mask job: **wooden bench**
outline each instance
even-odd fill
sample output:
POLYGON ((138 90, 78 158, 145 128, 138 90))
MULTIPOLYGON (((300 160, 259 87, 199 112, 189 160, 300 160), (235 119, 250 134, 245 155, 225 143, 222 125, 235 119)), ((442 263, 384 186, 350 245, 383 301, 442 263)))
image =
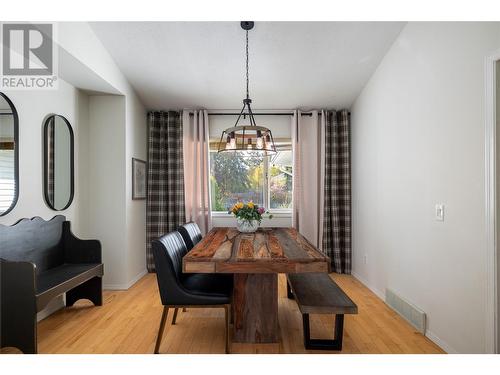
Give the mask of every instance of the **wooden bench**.
POLYGON ((37 353, 37 338, 36 333, 37 313, 45 308, 51 300, 60 295, 66 293, 66 306, 70 306, 80 299, 88 299, 96 305, 102 305, 102 287, 103 265, 101 261, 101 246, 98 240, 80 240, 70 232, 70 222, 65 220, 65 216, 57 215, 49 222, 37 217, 30 219, 23 219, 12 226, 0 225, 0 274, 1 278, 0 299, 1 310, 0 347, 15 347, 26 353, 37 353))
POLYGON ((306 274, 288 274, 287 291, 288 298, 295 298, 303 318, 303 325, 304 345, 306 349, 321 350, 342 350, 343 328, 344 314, 357 314, 357 306, 329 276, 327 273, 308 273, 306 274), (310 329, 309 314, 335 314, 335 318, 334 339, 310 339, 310 329))

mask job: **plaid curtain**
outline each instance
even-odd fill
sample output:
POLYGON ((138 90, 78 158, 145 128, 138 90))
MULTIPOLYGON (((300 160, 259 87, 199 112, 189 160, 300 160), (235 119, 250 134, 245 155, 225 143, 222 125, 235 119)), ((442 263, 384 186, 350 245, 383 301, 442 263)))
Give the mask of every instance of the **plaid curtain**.
POLYGON ((148 117, 148 160, 147 195, 147 222, 146 229, 147 267, 149 272, 154 272, 155 268, 151 247, 151 241, 163 235, 176 229, 185 221, 183 162, 183 138, 180 112, 169 111, 165 112, 149 112, 148 117))
POLYGON ((351 273, 351 184, 350 157, 350 119, 348 110, 340 111, 327 111, 327 119, 325 133, 325 174, 324 205, 323 240, 323 249, 332 260, 333 270, 337 273, 351 273))

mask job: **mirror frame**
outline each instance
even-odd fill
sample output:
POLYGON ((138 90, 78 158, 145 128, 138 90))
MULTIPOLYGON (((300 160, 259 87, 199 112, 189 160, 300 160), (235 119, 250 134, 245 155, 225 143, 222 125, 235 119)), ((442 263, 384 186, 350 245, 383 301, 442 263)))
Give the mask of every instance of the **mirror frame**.
POLYGON ((56 211, 61 211, 65 210, 71 206, 74 196, 74 134, 73 129, 70 123, 64 116, 56 114, 51 114, 46 117, 44 122, 43 131, 43 146, 42 150, 43 154, 43 189, 44 199, 49 208, 56 211), (67 204, 63 208, 59 209, 55 208, 50 201, 47 186, 48 188, 48 167, 47 169, 48 161, 48 128, 50 120, 56 117, 58 117, 62 119, 68 127, 70 136, 70 196, 67 204))
POLYGON ((5 216, 13 210, 17 203, 19 196, 19 183, 20 185, 19 176, 19 119, 18 115, 17 110, 11 100, 2 92, 0 92, 0 97, 4 99, 8 103, 11 108, 14 121, 14 178, 16 183, 15 188, 14 196, 12 202, 10 206, 7 210, 2 213, 0 213, 0 217, 5 216))

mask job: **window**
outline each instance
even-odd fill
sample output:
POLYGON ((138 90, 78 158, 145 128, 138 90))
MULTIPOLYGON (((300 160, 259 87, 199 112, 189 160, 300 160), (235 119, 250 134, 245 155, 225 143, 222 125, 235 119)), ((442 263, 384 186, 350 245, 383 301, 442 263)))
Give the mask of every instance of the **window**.
POLYGON ((0 213, 4 212, 10 208, 15 194, 14 159, 14 149, 13 142, 9 143, 0 141, 0 213))
POLYGON ((210 152, 210 176, 211 208, 213 212, 227 212, 232 205, 239 201, 251 201, 274 212, 290 212, 292 208, 292 183, 293 179, 292 162, 292 151, 289 143, 277 145, 278 150, 277 154, 269 157, 261 157, 258 153, 246 152, 224 152, 218 153, 215 149, 210 152))
POLYGON ((283 150, 274 155, 270 159, 268 171, 269 201, 268 207, 273 210, 292 210, 292 188, 293 184, 292 163, 292 150, 283 150))

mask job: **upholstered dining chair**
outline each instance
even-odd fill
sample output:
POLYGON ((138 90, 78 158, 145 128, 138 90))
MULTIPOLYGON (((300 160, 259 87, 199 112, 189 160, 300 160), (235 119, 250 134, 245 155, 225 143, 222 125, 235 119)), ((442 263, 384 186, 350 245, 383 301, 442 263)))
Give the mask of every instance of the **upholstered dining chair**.
POLYGON ((158 354, 169 309, 175 309, 187 307, 192 308, 224 308, 225 314, 225 351, 229 354, 229 320, 232 289, 232 283, 227 282, 228 278, 221 278, 214 274, 182 274, 182 258, 187 252, 184 240, 179 232, 175 231, 161 237, 157 240, 152 241, 152 247, 157 279, 162 305, 164 306, 154 352, 158 354))
POLYGON ((188 252, 202 239, 202 234, 200 229, 198 225, 194 222, 190 222, 180 226, 178 229, 179 232, 183 238, 186 245, 188 252))
MULTIPOLYGON (((190 222, 180 226, 178 229, 179 232, 183 238, 186 245, 188 251, 192 250, 194 246, 198 244, 202 239, 202 234, 200 229, 196 222, 190 222)), ((232 284, 233 280, 233 274, 218 274, 217 277, 225 280, 224 282, 232 284)), ((175 309, 172 321, 172 324, 175 324, 177 315, 177 309, 175 309)), ((184 307, 181 311, 185 312, 188 310, 184 307)), ((231 313, 231 319, 234 317, 231 313)))
MULTIPOLYGON (((202 234, 200 229, 198 225, 194 222, 190 222, 179 226, 178 231, 183 238, 186 245, 187 251, 190 251, 202 238, 202 234)), ((178 309, 175 309, 172 321, 172 324, 175 324, 178 309)), ((185 312, 188 310, 184 307, 181 311, 185 312)))

